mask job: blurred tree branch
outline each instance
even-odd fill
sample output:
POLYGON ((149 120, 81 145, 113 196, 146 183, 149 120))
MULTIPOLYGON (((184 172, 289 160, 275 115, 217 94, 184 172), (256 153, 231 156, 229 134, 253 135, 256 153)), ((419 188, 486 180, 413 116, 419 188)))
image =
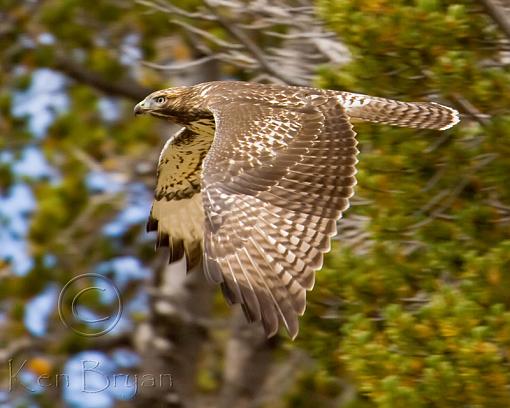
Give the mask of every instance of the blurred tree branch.
POLYGON ((110 96, 125 97, 138 102, 154 90, 142 86, 136 82, 133 78, 119 79, 115 81, 108 80, 99 74, 92 71, 86 67, 75 62, 71 59, 60 55, 56 55, 53 68, 57 70, 78 82, 88 85, 110 96))
MULTIPOLYGON (((215 60, 252 72, 258 79, 295 85, 309 85, 318 64, 331 62, 344 64, 349 58, 348 50, 332 33, 326 30, 315 15, 314 10, 307 2, 303 2, 304 6, 295 6, 285 2, 272 1, 261 4, 255 2, 248 4, 238 1, 204 1, 203 6, 194 12, 189 12, 169 2, 145 0, 136 1, 152 10, 167 13, 171 18, 171 22, 181 27, 192 39, 194 47, 205 55, 195 63, 202 64, 215 60), (227 39, 213 34, 209 31, 200 28, 201 23, 216 24, 227 33, 227 39), (194 19, 195 23, 190 25, 189 21, 194 19)), ((160 70, 176 71, 184 68, 187 64, 160 64, 153 62, 144 63, 160 70)))
POLYGON ((486 9, 488 14, 499 27, 505 34, 510 41, 510 5, 498 0, 479 0, 480 2, 486 9))

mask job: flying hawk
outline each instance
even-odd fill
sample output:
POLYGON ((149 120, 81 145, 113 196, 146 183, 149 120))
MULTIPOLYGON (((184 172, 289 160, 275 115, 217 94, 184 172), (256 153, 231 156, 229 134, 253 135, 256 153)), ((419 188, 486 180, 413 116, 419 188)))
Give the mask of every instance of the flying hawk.
POLYGON ((169 246, 171 262, 186 256, 188 270, 199 263, 202 257, 205 274, 212 281, 220 284, 227 301, 241 304, 248 321, 261 321, 268 336, 275 335, 281 322, 293 339, 298 334, 298 315, 303 315, 306 304, 306 292, 314 286, 314 272, 322 267, 324 254, 330 250, 330 238, 337 233, 336 222, 349 205, 349 199, 353 194, 358 150, 351 119, 408 127, 445 130, 459 122, 458 112, 448 107, 433 103, 421 102, 409 103, 347 92, 310 88, 228 81, 220 81, 156 91, 135 106, 135 114, 149 114, 183 126, 165 145, 159 159, 155 197, 147 226, 147 231, 157 231, 157 246, 169 246))

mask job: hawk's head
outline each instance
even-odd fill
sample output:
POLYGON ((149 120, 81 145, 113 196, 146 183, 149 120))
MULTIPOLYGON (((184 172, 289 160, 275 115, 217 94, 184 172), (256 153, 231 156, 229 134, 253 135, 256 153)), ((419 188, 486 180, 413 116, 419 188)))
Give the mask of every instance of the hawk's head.
POLYGON ((176 123, 185 124, 193 119, 199 112, 197 112, 198 105, 195 100, 196 98, 192 87, 176 87, 157 91, 150 94, 143 100, 135 106, 134 111, 135 115, 144 114, 148 113, 156 117, 162 118, 176 123))

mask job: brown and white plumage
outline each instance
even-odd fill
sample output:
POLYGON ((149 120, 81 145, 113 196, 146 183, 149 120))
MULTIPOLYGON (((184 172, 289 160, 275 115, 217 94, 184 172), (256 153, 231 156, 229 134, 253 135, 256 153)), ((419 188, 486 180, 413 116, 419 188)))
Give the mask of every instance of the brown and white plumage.
POLYGON ((147 229, 158 231, 158 244, 170 245, 171 261, 186 255, 189 268, 198 262, 199 255, 203 250, 204 270, 210 280, 220 284, 227 301, 240 304, 250 321, 261 321, 268 335, 275 335, 281 322, 293 339, 298 333, 298 316, 303 314, 306 306, 306 291, 313 288, 315 271, 322 267, 323 254, 330 250, 330 238, 336 234, 336 222, 347 208, 353 192, 357 148, 350 118, 402 126, 445 130, 458 122, 458 113, 452 109, 435 103, 409 103, 343 92, 310 88, 221 81, 159 91, 150 95, 135 108, 135 113, 148 113, 183 125, 184 129, 167 143, 160 157, 156 193, 147 229))

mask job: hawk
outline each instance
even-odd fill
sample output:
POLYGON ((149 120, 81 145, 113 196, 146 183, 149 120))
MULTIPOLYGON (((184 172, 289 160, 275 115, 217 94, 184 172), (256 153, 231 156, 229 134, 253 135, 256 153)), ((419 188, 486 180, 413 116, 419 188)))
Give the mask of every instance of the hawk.
POLYGON ((324 253, 329 251, 331 237, 337 233, 336 223, 348 206, 356 181, 355 176, 358 150, 351 119, 415 128, 445 130, 459 122, 459 114, 454 109, 431 102, 403 102, 347 92, 311 88, 229 81, 219 81, 155 91, 134 107, 135 114, 148 114, 184 126, 181 130, 166 142, 159 159, 155 195, 147 226, 147 231, 157 231, 157 246, 169 246, 170 262, 186 256, 188 270, 203 261, 203 269, 210 280, 221 285, 224 296, 230 304, 240 303, 248 321, 261 321, 268 337, 274 335, 282 323, 292 339, 298 334, 298 317, 305 312, 306 294, 314 285, 314 273, 322 267, 324 253))

